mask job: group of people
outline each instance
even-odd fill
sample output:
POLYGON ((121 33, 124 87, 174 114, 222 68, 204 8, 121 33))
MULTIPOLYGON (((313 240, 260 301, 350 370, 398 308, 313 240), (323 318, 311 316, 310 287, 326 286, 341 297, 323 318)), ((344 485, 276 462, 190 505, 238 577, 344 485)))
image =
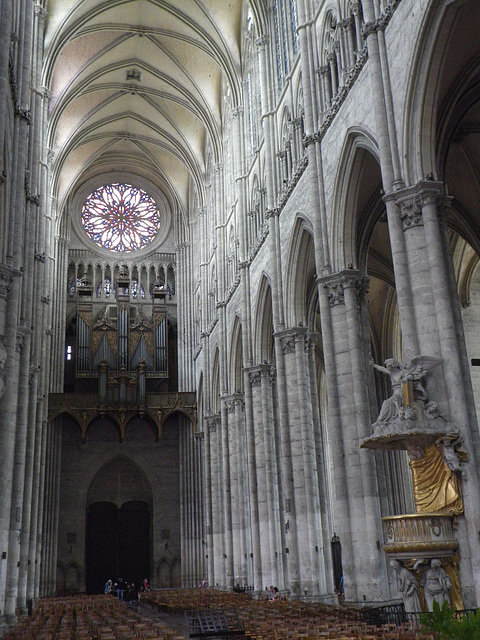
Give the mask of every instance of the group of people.
POLYGON ((277 587, 272 585, 271 584, 269 588, 268 599, 270 601, 275 601, 279 599, 279 591, 277 587))
POLYGON ((147 578, 144 579, 137 593, 135 583, 127 583, 121 576, 115 583, 110 579, 107 580, 104 586, 104 595, 113 595, 122 601, 132 601, 136 600, 137 594, 140 598, 140 593, 150 591, 149 583, 147 578))

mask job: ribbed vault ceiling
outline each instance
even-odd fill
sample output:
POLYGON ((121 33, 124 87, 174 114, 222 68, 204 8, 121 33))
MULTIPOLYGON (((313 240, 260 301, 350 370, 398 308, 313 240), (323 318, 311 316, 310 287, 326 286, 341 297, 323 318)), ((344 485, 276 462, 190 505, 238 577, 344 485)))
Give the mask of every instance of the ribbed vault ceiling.
POLYGON ((186 206, 190 177, 200 193, 207 160, 207 147, 212 149, 214 162, 220 159, 222 100, 226 81, 236 101, 240 63, 240 42, 242 1, 234 0, 104 0, 49 0, 45 42, 46 56, 43 84, 51 93, 49 108, 50 120, 48 146, 54 153, 53 170, 53 191, 61 204, 79 185, 94 176, 123 175, 135 184, 135 176, 142 176, 160 187, 172 203, 176 200, 182 208, 186 206))

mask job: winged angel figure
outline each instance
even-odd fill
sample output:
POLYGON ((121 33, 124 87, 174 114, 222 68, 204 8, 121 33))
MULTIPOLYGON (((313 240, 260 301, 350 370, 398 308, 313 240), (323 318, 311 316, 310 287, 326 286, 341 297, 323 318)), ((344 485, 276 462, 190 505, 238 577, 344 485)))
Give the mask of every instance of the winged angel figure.
POLYGON ((373 367, 390 377, 393 392, 391 396, 383 402, 379 415, 373 426, 383 423, 387 423, 400 414, 404 406, 404 400, 402 384, 405 382, 411 381, 413 385, 414 401, 424 405, 427 400, 427 396, 425 388, 423 384, 423 380, 432 370, 443 362, 444 360, 429 356, 416 356, 411 359, 410 364, 406 365, 400 364, 396 359, 387 359, 384 363, 385 366, 378 365, 372 362, 373 367))

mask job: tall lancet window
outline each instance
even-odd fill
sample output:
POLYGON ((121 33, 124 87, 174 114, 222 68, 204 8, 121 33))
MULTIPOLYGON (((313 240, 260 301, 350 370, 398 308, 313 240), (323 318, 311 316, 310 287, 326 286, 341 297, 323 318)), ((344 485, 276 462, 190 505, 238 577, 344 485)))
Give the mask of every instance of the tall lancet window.
POLYGON ((258 76, 256 52, 254 45, 256 38, 256 30, 252 13, 249 7, 247 15, 247 24, 245 48, 244 87, 245 92, 246 122, 248 130, 249 150, 251 154, 255 153, 259 145, 259 118, 261 111, 260 78, 258 76))
POLYGON ((297 30, 297 21, 296 4, 295 0, 274 0, 273 5, 273 29, 275 36, 275 52, 278 83, 279 89, 283 86, 287 77, 290 72, 293 65, 293 61, 298 49, 297 30))

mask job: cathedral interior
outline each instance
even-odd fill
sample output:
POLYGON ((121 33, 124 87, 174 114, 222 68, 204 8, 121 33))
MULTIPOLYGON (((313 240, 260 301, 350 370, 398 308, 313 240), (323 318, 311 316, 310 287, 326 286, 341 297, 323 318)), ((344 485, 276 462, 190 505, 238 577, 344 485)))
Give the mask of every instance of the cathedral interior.
POLYGON ((363 605, 402 603, 407 607, 428 608, 428 571, 435 567, 448 575, 448 601, 459 611, 480 605, 480 331, 480 3, 471 0, 4 0, 0 1, 0 534, 0 620, 7 626, 42 596, 101 593, 106 579, 122 577, 139 585, 147 575, 153 588, 209 586, 228 591, 240 587, 261 594, 270 584, 297 600, 363 605), (412 605, 396 573, 409 577, 422 598, 412 605))

